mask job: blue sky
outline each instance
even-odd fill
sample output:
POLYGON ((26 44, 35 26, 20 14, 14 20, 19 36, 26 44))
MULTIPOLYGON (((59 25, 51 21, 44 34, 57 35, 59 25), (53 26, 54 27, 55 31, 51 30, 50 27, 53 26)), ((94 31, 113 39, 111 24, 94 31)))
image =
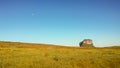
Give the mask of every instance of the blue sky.
POLYGON ((84 39, 92 39, 94 42, 95 46, 99 47, 104 46, 116 45, 120 45, 120 1, 118 0, 0 0, 0 40, 2 41, 7 40, 5 41, 25 42, 39 43, 54 44, 70 46, 78 46, 79 42, 83 40, 84 39))

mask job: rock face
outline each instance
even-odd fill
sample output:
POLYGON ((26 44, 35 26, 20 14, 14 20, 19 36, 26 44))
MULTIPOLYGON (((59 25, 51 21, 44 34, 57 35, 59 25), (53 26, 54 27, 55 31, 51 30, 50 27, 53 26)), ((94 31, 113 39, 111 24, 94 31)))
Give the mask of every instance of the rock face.
POLYGON ((84 39, 81 43, 80 41, 80 45, 79 43, 80 47, 91 47, 89 48, 94 47, 93 45, 93 41, 90 39, 84 39))

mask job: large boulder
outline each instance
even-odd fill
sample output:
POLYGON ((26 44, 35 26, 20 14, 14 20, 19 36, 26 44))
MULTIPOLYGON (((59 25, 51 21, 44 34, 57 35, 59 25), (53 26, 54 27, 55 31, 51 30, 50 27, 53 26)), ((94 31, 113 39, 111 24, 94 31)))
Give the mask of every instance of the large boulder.
POLYGON ((91 39, 84 39, 81 43, 80 41, 80 45, 79 43, 80 47, 88 47, 89 48, 94 47, 93 42, 91 39))

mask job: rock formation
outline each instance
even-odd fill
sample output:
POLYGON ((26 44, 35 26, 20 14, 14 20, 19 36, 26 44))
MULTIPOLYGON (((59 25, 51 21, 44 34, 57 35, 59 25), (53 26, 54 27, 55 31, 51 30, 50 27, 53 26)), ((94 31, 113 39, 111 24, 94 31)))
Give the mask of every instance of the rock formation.
POLYGON ((89 48, 94 47, 93 45, 93 41, 90 39, 84 39, 81 43, 80 41, 80 45, 79 43, 80 47, 91 47, 89 48))

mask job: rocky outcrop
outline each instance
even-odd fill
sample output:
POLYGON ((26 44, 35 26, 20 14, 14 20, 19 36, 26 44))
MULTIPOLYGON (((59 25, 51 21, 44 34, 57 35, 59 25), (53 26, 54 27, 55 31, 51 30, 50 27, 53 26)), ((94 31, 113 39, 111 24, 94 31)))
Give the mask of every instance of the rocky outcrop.
POLYGON ((94 47, 93 42, 91 39, 84 39, 81 43, 80 41, 80 45, 79 43, 80 47, 90 47, 88 48, 94 47))

